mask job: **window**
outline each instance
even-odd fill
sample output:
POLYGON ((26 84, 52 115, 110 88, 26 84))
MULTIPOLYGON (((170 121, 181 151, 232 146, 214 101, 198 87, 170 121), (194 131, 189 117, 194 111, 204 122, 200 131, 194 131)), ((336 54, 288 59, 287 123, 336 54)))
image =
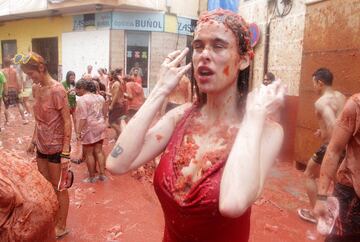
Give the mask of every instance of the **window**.
POLYGON ((142 85, 144 88, 148 88, 148 78, 149 44, 149 33, 147 32, 131 31, 127 31, 126 34, 126 74, 130 75, 134 75, 135 70, 137 70, 138 75, 141 79, 142 85))

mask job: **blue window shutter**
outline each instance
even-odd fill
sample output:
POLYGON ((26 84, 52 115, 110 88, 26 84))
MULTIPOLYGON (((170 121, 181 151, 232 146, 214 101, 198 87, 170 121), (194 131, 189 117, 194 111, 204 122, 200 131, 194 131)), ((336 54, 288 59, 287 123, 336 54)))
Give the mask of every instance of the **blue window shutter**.
POLYGON ((236 13, 238 12, 239 0, 208 0, 208 10, 210 11, 215 9, 220 8, 226 9, 232 11, 236 13))

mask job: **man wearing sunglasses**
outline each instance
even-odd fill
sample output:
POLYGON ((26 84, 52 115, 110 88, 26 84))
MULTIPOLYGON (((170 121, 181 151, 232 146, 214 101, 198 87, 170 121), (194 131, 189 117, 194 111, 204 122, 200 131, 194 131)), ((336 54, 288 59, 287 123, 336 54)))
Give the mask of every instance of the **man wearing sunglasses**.
POLYGON ((23 121, 23 124, 28 124, 29 121, 25 118, 24 110, 19 98, 19 95, 22 89, 22 87, 19 83, 17 77, 17 73, 15 68, 11 67, 11 59, 9 58, 5 58, 4 63, 4 67, 2 71, 4 74, 7 81, 7 87, 4 93, 4 97, 5 110, 6 108, 7 110, 10 105, 16 104, 18 108, 23 121))

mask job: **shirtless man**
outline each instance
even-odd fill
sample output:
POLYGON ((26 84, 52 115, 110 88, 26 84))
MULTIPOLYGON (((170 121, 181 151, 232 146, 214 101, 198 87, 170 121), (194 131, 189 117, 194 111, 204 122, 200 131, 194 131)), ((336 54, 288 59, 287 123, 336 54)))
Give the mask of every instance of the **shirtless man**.
MULTIPOLYGON (((314 72, 312 79, 315 91, 320 97, 315 103, 315 113, 318 119, 319 124, 319 128, 314 135, 320 138, 323 143, 318 150, 309 160, 305 171, 306 181, 305 185, 312 209, 314 208, 316 202, 317 186, 315 179, 319 177, 320 167, 329 142, 331 137, 336 119, 342 110, 346 100, 345 96, 341 93, 332 89, 332 84, 333 76, 329 69, 324 68, 320 68, 314 72)), ((298 209, 298 213, 301 218, 310 222, 316 223, 317 221, 312 210, 302 209, 298 209)))
POLYGON ((174 108, 180 105, 191 101, 191 84, 189 79, 184 75, 177 86, 175 88, 169 95, 167 99, 166 99, 162 108, 161 115, 162 115, 174 108))
POLYGON ((15 104, 17 105, 19 111, 23 121, 23 124, 28 124, 29 121, 27 120, 25 116, 23 107, 20 100, 19 95, 22 89, 22 85, 20 85, 18 81, 16 69, 15 68, 11 66, 11 59, 7 57, 4 61, 4 67, 2 71, 7 81, 7 88, 4 93, 4 100, 5 108, 7 109, 10 105, 15 104))

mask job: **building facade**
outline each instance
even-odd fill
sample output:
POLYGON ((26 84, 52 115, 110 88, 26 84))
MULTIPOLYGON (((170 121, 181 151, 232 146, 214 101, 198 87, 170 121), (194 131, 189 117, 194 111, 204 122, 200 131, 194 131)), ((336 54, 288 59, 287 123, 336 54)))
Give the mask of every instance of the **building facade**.
POLYGON ((359 91, 360 69, 359 53, 360 49, 359 33, 360 15, 360 0, 354 0, 345 1, 339 0, 241 0, 239 6, 239 12, 247 21, 256 23, 259 27, 261 34, 261 38, 255 49, 255 56, 252 73, 252 87, 258 86, 262 81, 265 72, 271 71, 287 85, 288 91, 285 101, 285 106, 282 114, 282 118, 285 134, 285 140, 282 154, 284 159, 305 163, 322 142, 312 135, 318 127, 318 122, 314 112, 314 103, 318 97, 313 89, 312 74, 317 68, 326 67, 334 73, 334 88, 341 91, 348 96, 359 91))
POLYGON ((188 46, 192 39, 192 32, 201 7, 204 1, 199 0, 191 1, 152 0, 144 1, 134 0, 120 1, 104 0, 100 1, 88 0, 81 1, 69 0, 27 0, 21 1, 8 0, 0 2, 0 19, 1 61, 7 56, 12 56, 16 53, 26 53, 32 50, 44 56, 48 62, 50 74, 56 79, 62 80, 68 70, 75 71, 78 80, 85 71, 88 64, 92 65, 95 71, 99 68, 113 69, 122 68, 127 75, 134 65, 139 65, 142 70, 143 87, 146 93, 155 85, 161 62, 169 52, 188 46))

